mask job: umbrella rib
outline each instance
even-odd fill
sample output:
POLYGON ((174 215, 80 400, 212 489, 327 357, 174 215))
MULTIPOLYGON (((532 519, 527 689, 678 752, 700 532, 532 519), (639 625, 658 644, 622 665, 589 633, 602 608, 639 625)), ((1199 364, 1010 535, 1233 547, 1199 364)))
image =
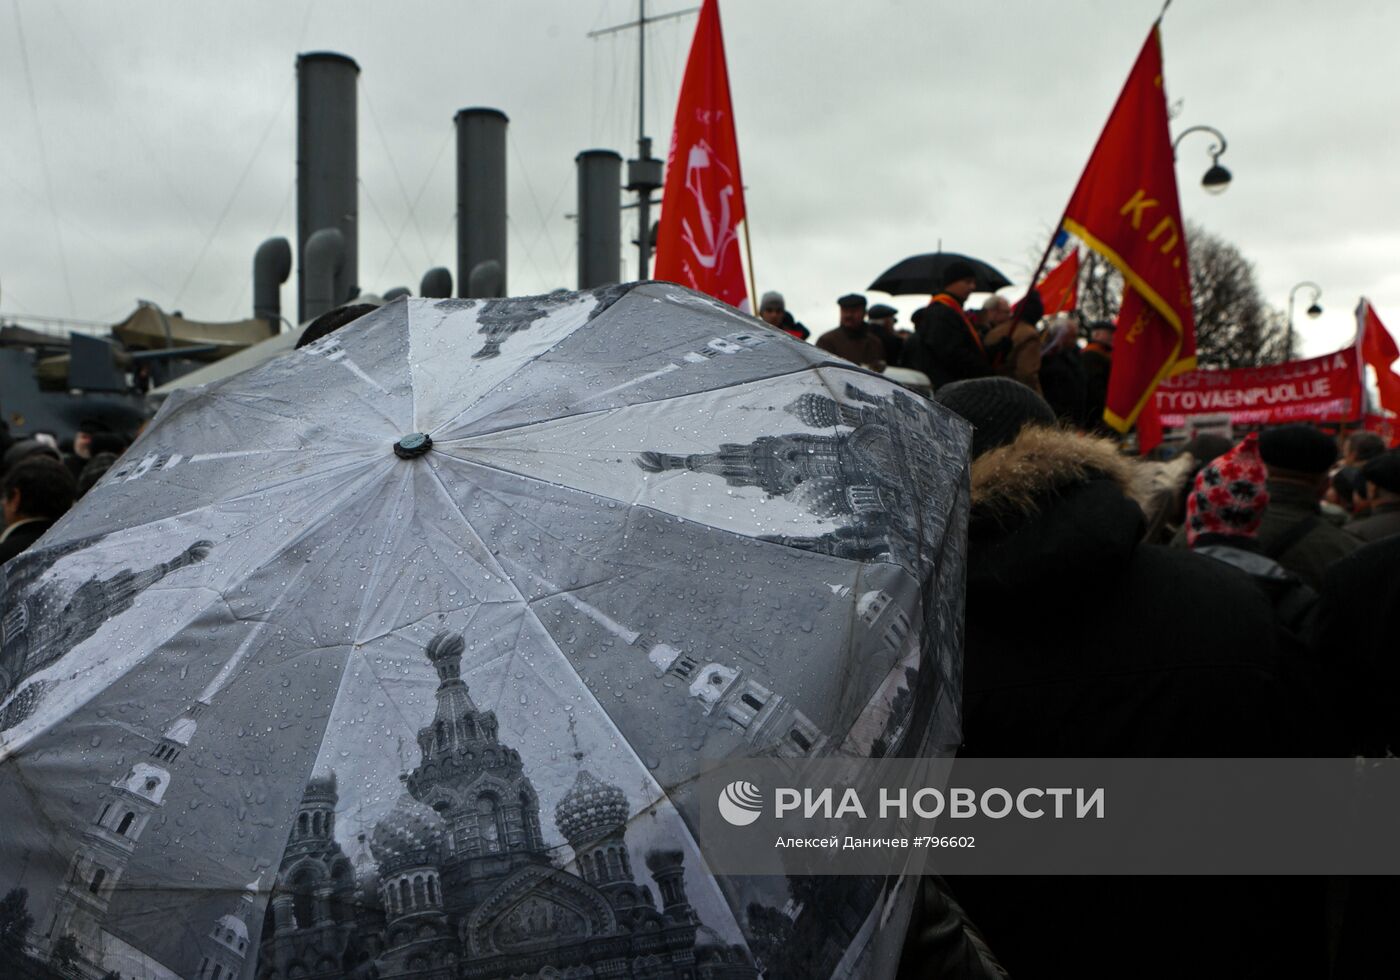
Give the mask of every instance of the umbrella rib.
MULTIPOLYGON (((566 541, 526 515, 519 515, 521 520, 549 536, 551 540, 558 542, 568 552, 578 557, 586 559, 590 557, 571 545, 566 541)), ((570 589, 558 588, 554 591, 539 595, 527 601, 532 604, 559 595, 566 595, 615 579, 615 577, 604 579, 576 586, 570 589)), ((519 511, 497 493, 477 483, 476 489, 499 503, 506 509, 518 515, 519 511)), ((473 460, 463 460, 459 457, 451 457, 473 465, 473 460)), ((630 571, 640 571, 638 567, 628 566, 630 571)), ((563 488, 575 492, 584 492, 568 488, 563 488)), ((498 468, 496 472, 509 473, 498 468)), ((487 466, 488 469, 497 469, 487 466)))
MULTIPOLYGON (((560 657, 568 670, 577 672, 572 663, 559 647, 531 603, 504 569, 492 559, 498 575, 515 593, 524 612, 530 616, 555 655, 560 657)), ((491 549, 473 526, 470 520, 452 496, 437 470, 432 468, 432 475, 443 496, 459 515, 464 526, 477 541, 486 554, 491 555, 491 549)), ((641 771, 646 772, 645 764, 619 729, 597 696, 587 685, 580 683, 581 689, 586 692, 601 715, 618 735, 620 741, 641 771)), ((652 782, 660 793, 666 793, 653 778, 652 782)))
MULTIPOLYGON (((215 598, 202 605, 185 621, 185 625, 204 613, 219 600, 228 608, 231 619, 240 622, 267 622, 265 618, 245 618, 238 615, 228 598, 226 591, 249 577, 245 577, 237 581, 228 583, 223 590, 208 586, 189 586, 188 588, 206 588, 213 593, 215 598)), ((257 565, 248 575, 254 574, 298 545, 322 525, 319 521, 310 524, 293 537, 283 543, 257 565)), ((56 718, 53 723, 33 732, 19 744, 0 734, 0 761, 21 754, 24 748, 51 729, 62 718, 56 718)), ((341 487, 337 502, 358 492, 364 484, 370 482, 374 474, 368 475, 341 487)), ((214 505, 210 504, 142 525, 143 529, 152 529, 161 524, 184 518, 214 505)), ((145 661, 144 657, 135 661, 117 676, 124 676, 145 661)), ((43 670, 52 670, 66 659, 68 652, 43 670)), ((167 586, 163 591, 173 591, 175 586, 167 586)), ((327 508, 327 513, 334 513, 334 508, 327 508)), ((82 704, 73 706, 73 710, 80 708, 82 704)), ((157 644, 152 649, 157 649, 162 644, 157 644)), ((19 692, 12 692, 11 697, 19 692)))
POLYGON ((514 432, 565 420, 604 416, 643 406, 660 405, 686 398, 713 394, 729 390, 828 369, 840 370, 878 379, 895 386, 894 381, 849 362, 828 360, 811 363, 797 368, 736 381, 710 388, 664 396, 649 400, 582 412, 567 412, 547 418, 522 422, 463 436, 433 441, 435 447, 460 445, 480 438, 514 432))
MULTIPOLYGON (((155 524, 202 513, 222 505, 238 503, 263 496, 274 490, 291 488, 300 484, 340 473, 374 461, 374 457, 367 456, 367 450, 365 457, 325 470, 309 473, 296 474, 280 482, 262 485, 235 496, 218 498, 183 510, 173 511, 145 524, 155 524)), ((196 491, 205 488, 171 480, 164 485, 177 489, 196 491)), ((99 491, 119 484, 101 484, 95 489, 99 491)), ((349 455, 353 450, 343 450, 335 453, 349 455)), ((276 450, 276 452, 292 452, 295 450, 276 450)), ((393 456, 386 459, 393 460, 393 456)))
MULTIPOLYGON (((453 417, 434 427, 429 434, 437 433, 455 424, 483 402, 493 393, 507 382, 515 378, 531 365, 551 352, 616 301, 603 305, 603 301, 595 296, 595 305, 584 313, 584 321, 564 333, 553 343, 518 364, 514 370, 499 379, 453 417)), ((418 425, 417 389, 415 385, 413 406, 415 426, 418 425)), ((411 345, 412 333, 410 329, 409 336, 411 345)))
MULTIPOLYGON (((633 816, 629 814, 628 823, 633 824, 644 814, 665 802, 670 804, 676 816, 680 830, 689 837, 694 853, 700 855, 701 851, 692 831, 680 810, 671 800, 669 792, 655 780, 627 737, 619 728, 595 693, 580 679, 579 689, 589 697, 600 716, 617 735, 619 745, 624 748, 637 771, 644 774, 653 792, 654 799, 633 816)), ((516 592, 524 612, 532 618, 543 639, 562 661, 565 668, 577 675, 576 668, 559 647, 529 601, 502 568, 496 563, 496 568, 502 579, 516 592)), ((433 468, 432 473, 442 494, 461 518, 464 526, 478 542, 487 554, 491 554, 490 548, 477 532, 466 515, 452 497, 437 471, 433 468)), ((523 616, 519 621, 520 633, 524 632, 525 624, 523 616)), ((517 656, 519 633, 511 655, 517 656)))

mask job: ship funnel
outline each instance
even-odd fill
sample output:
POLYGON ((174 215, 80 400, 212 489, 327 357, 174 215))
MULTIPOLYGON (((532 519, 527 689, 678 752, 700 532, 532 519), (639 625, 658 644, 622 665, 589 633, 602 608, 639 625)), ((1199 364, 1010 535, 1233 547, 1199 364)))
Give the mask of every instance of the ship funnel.
POLYGON ((338 229, 342 237, 344 253, 331 288, 331 307, 344 302, 358 294, 358 201, 356 84, 360 69, 353 59, 334 52, 314 52, 298 55, 297 201, 298 277, 298 322, 313 318, 308 306, 311 287, 307 281, 310 239, 324 229, 338 229))
POLYGON ((506 144, 508 117, 500 110, 488 108, 467 108, 458 111, 454 118, 457 140, 457 284, 460 296, 505 296, 507 263, 506 182, 506 144), (489 262, 498 263, 499 269, 496 274, 476 273, 477 267, 489 262), (473 289, 494 287, 494 291, 482 294, 473 289))
POLYGON ((621 278, 621 154, 610 150, 594 149, 583 151, 576 156, 578 201, 577 220, 578 289, 585 289, 617 283, 621 278))

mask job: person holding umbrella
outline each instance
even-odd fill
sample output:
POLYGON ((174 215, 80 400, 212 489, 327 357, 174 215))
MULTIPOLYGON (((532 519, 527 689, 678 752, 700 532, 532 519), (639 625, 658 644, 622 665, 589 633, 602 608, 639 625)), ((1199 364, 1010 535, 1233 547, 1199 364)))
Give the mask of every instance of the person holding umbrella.
POLYGON ((977 285, 976 272, 970 263, 955 260, 946 267, 941 288, 918 321, 914 339, 905 346, 903 366, 921 371, 929 377, 935 389, 956 381, 996 374, 995 362, 1011 346, 1006 329, 996 328, 982 338, 963 306, 977 285))

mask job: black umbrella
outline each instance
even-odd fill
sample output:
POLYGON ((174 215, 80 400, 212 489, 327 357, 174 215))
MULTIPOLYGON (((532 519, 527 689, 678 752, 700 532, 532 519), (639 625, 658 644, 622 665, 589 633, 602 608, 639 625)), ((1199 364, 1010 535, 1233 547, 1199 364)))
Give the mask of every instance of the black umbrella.
POLYGON ((982 261, 965 255, 940 251, 912 256, 900 261, 881 275, 867 288, 895 295, 910 294, 930 294, 938 292, 944 284, 944 276, 948 266, 956 262, 965 262, 973 268, 976 276, 976 292, 992 292, 1011 284, 1010 280, 994 267, 982 261))

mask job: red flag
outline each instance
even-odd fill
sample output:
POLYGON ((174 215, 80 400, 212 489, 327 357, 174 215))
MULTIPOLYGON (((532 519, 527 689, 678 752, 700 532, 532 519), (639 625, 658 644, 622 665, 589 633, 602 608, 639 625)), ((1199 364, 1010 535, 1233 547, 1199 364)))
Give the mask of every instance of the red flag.
POLYGON ((1079 253, 1077 249, 1044 277, 1036 287, 1044 306, 1044 313, 1048 316, 1074 310, 1077 305, 1077 291, 1079 271, 1079 253))
POLYGON ((1116 430, 1126 433, 1163 378, 1195 368, 1195 345, 1188 258, 1177 190, 1163 82, 1162 58, 1158 27, 1154 24, 1065 212, 1064 227, 1113 264, 1126 278, 1104 418, 1116 430))
POLYGON ((1391 367, 1400 356, 1400 348, 1381 321, 1369 301, 1363 298, 1358 311, 1358 325, 1360 349, 1363 362, 1373 367, 1376 373, 1380 404, 1385 409, 1400 416, 1400 375, 1391 367))
POLYGON ((668 160, 657 239, 654 278, 680 283, 747 311, 750 305, 741 257, 738 225, 745 217, 743 188, 717 0, 704 0, 679 95, 668 160))

